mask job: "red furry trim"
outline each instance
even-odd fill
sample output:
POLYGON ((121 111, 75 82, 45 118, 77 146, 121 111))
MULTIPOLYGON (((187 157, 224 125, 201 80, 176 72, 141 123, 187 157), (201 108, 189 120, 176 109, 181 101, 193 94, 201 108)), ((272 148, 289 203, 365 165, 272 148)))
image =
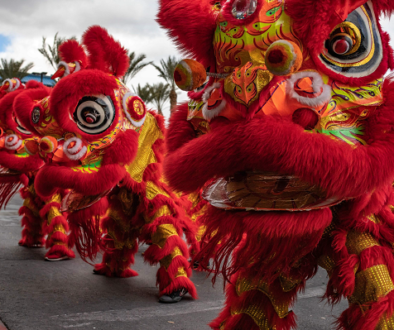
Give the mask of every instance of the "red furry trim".
POLYGON ((76 248, 82 259, 86 261, 87 258, 93 260, 100 249, 100 240, 101 236, 100 223, 100 217, 104 216, 109 206, 107 197, 104 197, 94 204, 87 208, 69 214, 68 219, 71 231, 70 238, 69 238, 71 247, 75 244, 76 248))
POLYGON ((337 330, 347 330, 356 329, 371 330, 375 330, 382 317, 392 317, 394 310, 394 291, 392 291, 377 302, 373 302, 369 304, 363 305, 363 309, 368 309, 363 311, 358 305, 351 305, 348 309, 344 311, 340 317, 337 322, 337 330))
POLYGON ((126 172, 125 167, 115 164, 110 165, 102 165, 98 172, 87 174, 73 171, 72 169, 64 166, 47 165, 40 169, 36 177, 35 186, 37 193, 43 198, 53 195, 59 188, 64 189, 70 189, 82 194, 91 195, 98 195, 113 188, 125 176, 126 172))
POLYGON ((173 251, 175 247, 179 247, 184 257, 187 258, 189 257, 188 249, 185 242, 183 241, 181 237, 177 236, 170 236, 167 240, 163 248, 161 248, 153 243, 145 252, 144 255, 144 259, 150 263, 151 265, 155 264, 168 255, 173 251))
POLYGON ((89 68, 98 69, 106 73, 110 73, 117 77, 123 76, 126 72, 129 66, 129 60, 127 50, 121 46, 119 42, 115 41, 113 37, 109 35, 107 30, 97 25, 89 27, 82 37, 82 42, 87 48, 89 55, 89 68))
POLYGON ((305 132, 299 125, 280 119, 267 116, 259 117, 249 121, 238 121, 225 125, 219 126, 209 133, 187 143, 165 159, 164 168, 166 177, 173 188, 188 193, 200 189, 207 181, 216 176, 229 176, 239 171, 250 170, 256 170, 296 175, 308 182, 314 183, 325 189, 329 196, 334 196, 340 199, 354 197, 391 183, 394 178, 394 168, 388 165, 394 162, 394 135, 391 130, 394 120, 393 115, 394 93, 389 93, 394 87, 394 83, 388 78, 384 85, 384 92, 386 96, 386 105, 380 107, 370 119, 368 129, 371 133, 369 146, 361 146, 354 148, 342 141, 335 140, 325 134, 313 134, 305 132), (381 134, 384 130, 388 134, 381 134))
POLYGON ((167 132, 166 138, 167 152, 171 153, 175 151, 183 145, 188 142, 195 138, 196 138, 196 134, 191 124, 187 121, 188 109, 188 103, 184 103, 175 108, 169 120, 169 128, 167 132))
POLYGON ((202 243, 201 250, 194 260, 206 262, 206 258, 211 256, 215 253, 212 272, 216 271, 212 280, 215 281, 219 273, 227 280, 240 269, 246 269, 246 278, 253 278, 255 274, 259 274, 261 278, 270 283, 278 277, 280 273, 289 274, 294 263, 309 253, 318 245, 324 230, 331 222, 332 218, 331 211, 327 209, 304 212, 228 212, 209 206, 202 220, 207 227, 202 243), (234 249, 236 249, 236 255, 230 267, 230 260, 234 249), (212 238, 212 232, 216 232, 212 238), (275 253, 273 258, 273 250, 275 253))
POLYGON ((66 256, 67 257, 70 259, 76 258, 75 257, 75 253, 66 245, 53 245, 50 249, 45 255, 45 258, 52 259, 58 259, 66 256))
POLYGON ((67 63, 72 63, 77 61, 81 64, 81 68, 84 68, 87 64, 87 57, 85 52, 82 46, 75 40, 66 40, 68 41, 62 43, 59 47, 59 49, 58 49, 61 60, 66 62, 67 63))
POLYGON ((168 30, 168 34, 174 41, 182 53, 194 57, 199 61, 204 61, 205 65, 210 59, 214 58, 213 45, 212 41, 216 27, 216 15, 212 9, 213 5, 210 0, 193 1, 181 0, 160 0, 160 6, 157 18, 158 23, 164 28, 168 30))
POLYGON ((198 299, 197 291, 193 283, 189 278, 182 276, 178 277, 174 279, 170 279, 167 272, 165 270, 162 266, 157 273, 157 282, 159 285, 159 295, 161 296, 165 294, 170 294, 180 289, 185 288, 188 292, 194 299, 198 299))
POLYGON ((20 172, 25 173, 36 171, 44 165, 44 162, 37 156, 31 156, 24 158, 17 157, 13 154, 9 153, 4 150, 0 150, 0 165, 8 169, 20 172))
POLYGON ((119 133, 117 137, 110 147, 106 149, 102 164, 102 165, 119 164, 130 164, 134 159, 137 153, 138 149, 138 134, 133 130, 127 130, 127 131, 119 133))
POLYGON ((9 201, 20 189, 24 184, 21 180, 21 175, 11 175, 9 176, 1 176, 0 179, 0 209, 4 208, 5 209, 9 201))

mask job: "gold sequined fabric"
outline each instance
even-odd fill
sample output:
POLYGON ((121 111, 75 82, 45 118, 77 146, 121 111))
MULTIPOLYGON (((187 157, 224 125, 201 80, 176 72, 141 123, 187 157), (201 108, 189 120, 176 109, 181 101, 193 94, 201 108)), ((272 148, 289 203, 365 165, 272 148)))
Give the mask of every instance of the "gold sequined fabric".
POLYGON ((386 265, 376 265, 365 270, 361 271, 356 274, 356 283, 354 292, 352 296, 348 299, 351 304, 364 304, 370 302, 378 301, 378 299, 385 296, 394 289, 394 286, 389 273, 388 269, 386 265))
POLYGON ((62 216, 61 212, 55 207, 51 207, 48 212, 47 218, 47 222, 49 226, 50 225, 52 221, 55 217, 62 216))
POLYGON ((163 248, 168 238, 172 236, 178 235, 178 234, 175 227, 171 224, 163 224, 158 226, 156 231, 155 232, 152 236, 152 243, 155 244, 161 248, 163 248))
POLYGON ((159 139, 163 139, 163 134, 160 129, 157 123, 155 118, 149 113, 147 113, 145 121, 139 136, 138 145, 138 149, 137 154, 134 160, 131 164, 126 165, 126 170, 130 175, 132 179, 139 183, 142 182, 144 172, 148 165, 157 162, 157 159, 154 152, 152 148, 153 144, 159 139))
POLYGON ((146 223, 150 223, 154 220, 158 218, 163 216, 170 215, 172 214, 170 209, 167 205, 163 205, 156 211, 154 215, 150 217, 145 214, 144 213, 144 218, 146 223))
POLYGON ((297 285, 301 283, 301 280, 297 280, 290 277, 287 277, 282 275, 278 277, 283 291, 285 292, 289 292, 295 288, 296 288, 297 285))
POLYGON ((346 246, 350 254, 355 254, 360 255, 360 253, 366 249, 370 248, 374 246, 380 246, 380 244, 374 239, 370 233, 363 232, 359 232, 353 230, 348 233, 346 242, 346 246))
POLYGON ((257 283, 253 283, 247 279, 239 277, 236 283, 236 291, 239 297, 243 293, 249 291, 257 290, 265 294, 270 300, 276 312, 281 319, 287 316, 289 312, 288 307, 289 307, 288 303, 284 302, 278 302, 274 295, 270 291, 269 286, 266 282, 262 281, 257 283))
POLYGON ((167 197, 170 197, 168 193, 162 189, 160 188, 152 182, 150 181, 148 181, 146 185, 146 196, 149 200, 153 200, 157 195, 163 195, 167 197))
POLYGON ((387 318, 387 315, 384 315, 381 320, 377 326, 375 330, 393 330, 394 328, 394 316, 387 318))
POLYGON ((333 259, 326 255, 323 255, 318 258, 318 265, 323 268, 327 271, 330 277, 331 277, 333 269, 334 269, 335 265, 335 263, 333 259))
POLYGON ((187 277, 187 273, 185 269, 183 267, 179 267, 176 276, 175 274, 175 278, 182 277, 187 277))
POLYGON ((171 254, 168 255, 162 259, 160 261, 161 266, 164 266, 166 270, 167 270, 173 259, 178 256, 184 256, 179 248, 180 247, 175 247, 171 254))
POLYGON ((251 305, 249 306, 239 310, 232 310, 231 313, 232 315, 245 314, 250 316, 254 321, 259 328, 261 330, 276 330, 276 326, 272 327, 269 323, 263 310, 262 310, 257 306, 251 305))

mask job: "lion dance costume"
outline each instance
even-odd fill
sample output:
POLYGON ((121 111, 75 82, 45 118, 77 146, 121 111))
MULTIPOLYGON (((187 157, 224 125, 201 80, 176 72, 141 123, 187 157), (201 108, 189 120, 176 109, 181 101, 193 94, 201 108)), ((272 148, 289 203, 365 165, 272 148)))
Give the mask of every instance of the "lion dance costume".
POLYGON ((22 185, 20 192, 24 202, 19 211, 20 215, 23 215, 22 222, 23 229, 22 234, 22 238, 19 242, 19 245, 27 247, 42 247, 46 241, 46 247, 49 248, 44 258, 51 261, 74 257, 74 253, 69 248, 62 248, 63 252, 59 252, 59 244, 67 241, 67 236, 64 237, 63 241, 54 241, 49 238, 54 234, 52 227, 51 229, 40 215, 40 210, 44 206, 44 202, 36 193, 34 187, 34 183, 37 172, 45 164, 37 155, 29 154, 28 149, 25 147, 30 143, 34 143, 37 139, 34 133, 23 126, 16 116, 14 106, 17 99, 27 94, 40 99, 49 95, 50 89, 39 83, 34 81, 30 81, 24 86, 18 78, 5 79, 1 89, 3 93, 0 103, 0 124, 2 129, 0 159, 1 173, 0 186, 1 184, 0 201, 1 207, 5 207, 9 200, 18 190, 22 185), (46 235, 48 235, 48 239, 44 240, 46 235))
POLYGON ((193 58, 184 60, 178 65, 174 76, 178 86, 189 92, 190 102, 179 106, 172 116, 168 133, 168 153, 164 165, 166 177, 173 188, 188 193, 202 191, 206 209, 200 219, 205 227, 201 250, 195 259, 201 261, 213 256, 215 275, 222 274, 228 281, 224 311, 209 325, 216 330, 287 329, 296 328, 295 315, 289 309, 308 278, 314 275, 319 265, 326 269, 330 278, 326 293, 330 302, 335 303, 345 296, 350 304, 337 321, 337 329, 394 329, 394 225, 392 184, 394 176, 394 83, 390 77, 383 79, 384 74, 394 65, 387 34, 381 31, 378 16, 392 13, 394 3, 383 0, 255 0, 201 1, 161 0, 158 20, 181 49, 193 58))
POLYGON ((28 146, 31 153, 38 153, 45 161, 45 166, 41 168, 36 177, 35 184, 36 192, 47 202, 41 213, 55 226, 62 225, 59 231, 65 233, 64 226, 59 221, 66 217, 70 227, 70 245, 74 244, 83 259, 94 258, 100 249, 104 252, 102 263, 95 265, 94 273, 108 276, 129 277, 139 275, 129 267, 134 263, 134 256, 138 249, 138 241, 152 241, 151 245, 144 254, 145 259, 152 264, 160 262, 157 278, 162 302, 176 302, 186 291, 196 298, 196 290, 189 278, 188 248, 182 237, 184 230, 192 243, 195 233, 193 225, 186 216, 181 204, 161 179, 161 166, 164 138, 163 118, 147 110, 142 100, 131 92, 119 79, 127 70, 129 63, 126 50, 108 34, 106 30, 98 26, 93 26, 87 30, 82 39, 83 46, 73 40, 66 41, 59 49, 62 60, 55 75, 61 78, 49 96, 39 101, 34 97, 19 98, 15 106, 18 117, 28 128, 40 136, 40 140, 28 146))

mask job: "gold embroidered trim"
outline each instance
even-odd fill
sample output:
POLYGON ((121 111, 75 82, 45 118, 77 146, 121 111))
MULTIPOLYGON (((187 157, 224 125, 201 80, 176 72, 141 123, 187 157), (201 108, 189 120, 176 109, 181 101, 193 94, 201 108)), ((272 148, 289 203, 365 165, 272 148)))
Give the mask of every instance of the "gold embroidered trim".
POLYGON ((168 255, 162 259, 160 261, 161 266, 164 266, 166 270, 167 270, 171 263, 174 258, 178 256, 184 256, 179 248, 180 247, 175 247, 175 249, 168 255))
POLYGON ((356 254, 358 255, 363 251, 374 246, 380 246, 380 244, 374 239, 370 233, 353 231, 352 229, 347 235, 346 247, 347 247, 349 253, 352 254, 356 254))
POLYGON ((161 248, 163 248, 165 244, 167 239, 172 236, 178 235, 178 234, 175 227, 171 224, 163 224, 158 226, 156 231, 152 236, 152 243, 155 244, 161 248))
POLYGON ((385 296, 394 289, 394 286, 389 273, 388 269, 386 265, 378 265, 369 268, 356 274, 356 284, 355 289, 353 295, 349 299, 350 304, 363 304, 376 301, 380 298, 385 296))

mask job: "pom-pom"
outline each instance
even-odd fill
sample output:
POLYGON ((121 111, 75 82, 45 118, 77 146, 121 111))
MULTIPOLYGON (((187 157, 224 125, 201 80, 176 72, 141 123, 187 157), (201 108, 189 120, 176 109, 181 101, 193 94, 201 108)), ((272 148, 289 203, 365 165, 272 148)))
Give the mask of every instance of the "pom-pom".
POLYGON ((57 139, 51 136, 44 136, 40 141, 39 145, 40 151, 46 154, 52 153, 53 152, 57 149, 58 145, 57 139))
POLYGON ((174 71, 174 78, 175 82, 180 89, 186 91, 192 91, 201 86, 206 82, 207 76, 206 71, 203 65, 196 61, 188 59, 184 59, 177 66, 174 71))
POLYGON ((268 49, 266 53, 266 65, 269 71, 275 75, 281 76, 288 75, 298 71, 301 67, 303 60, 303 56, 301 50, 298 45, 292 42, 285 40, 280 40, 273 43, 268 49))

